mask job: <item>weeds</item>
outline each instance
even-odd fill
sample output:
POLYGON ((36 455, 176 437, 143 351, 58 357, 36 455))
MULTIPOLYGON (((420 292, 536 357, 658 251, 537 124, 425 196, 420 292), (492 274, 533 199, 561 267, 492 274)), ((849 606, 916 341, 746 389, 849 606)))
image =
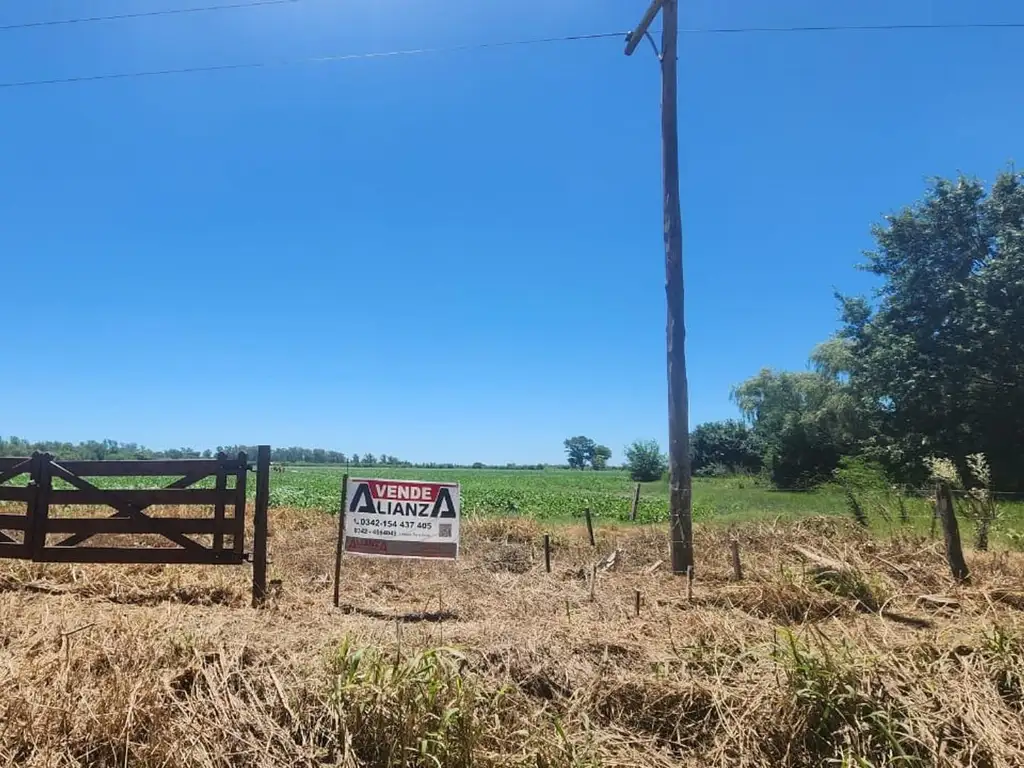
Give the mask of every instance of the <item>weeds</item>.
POLYGON ((398 652, 391 660, 375 648, 355 648, 347 638, 333 655, 329 663, 331 686, 329 699, 331 716, 336 724, 338 741, 354 752, 363 762, 371 765, 446 766, 470 766, 490 727, 501 718, 506 691, 502 689, 491 691, 483 690, 474 679, 461 675, 467 661, 460 653, 446 647, 421 651, 404 660, 398 652))
POLYGON ((863 574, 855 570, 849 569, 838 570, 832 569, 820 569, 815 574, 815 582, 818 586, 835 595, 852 600, 862 610, 870 612, 877 612, 885 600, 879 598, 879 589, 868 581, 863 574))
POLYGON ((1019 637, 997 625, 985 633, 983 649, 992 673, 993 681, 1000 695, 1007 704, 1024 714, 1024 644, 1019 637))
POLYGON ((834 474, 835 482, 842 491, 846 502, 847 511, 857 524, 865 528, 869 526, 872 515, 889 524, 897 517, 903 526, 912 522, 904 490, 891 484, 883 468, 876 463, 860 457, 844 457, 834 474))
POLYGON ((869 527, 869 521, 867 515, 859 501, 854 493, 851 489, 845 489, 845 493, 847 502, 847 507, 851 515, 857 524, 864 528, 869 527))
POLYGON ((965 514, 973 522, 975 550, 983 552, 988 551, 992 529, 1000 518, 1000 510, 994 498, 991 487, 991 476, 989 467, 985 454, 977 453, 965 457, 972 482, 965 482, 955 464, 948 459, 938 458, 930 458, 926 462, 934 479, 949 483, 951 488, 965 490, 964 499, 965 514))
POLYGON ((966 497, 970 510, 970 515, 975 523, 975 543, 977 551, 987 551, 989 546, 989 537, 991 528, 997 521, 999 517, 999 511, 991 490, 991 476, 989 467, 986 457, 979 453, 967 456, 967 462, 972 475, 976 482, 968 491, 966 497))
POLYGON ((904 489, 898 487, 894 487, 894 491, 897 499, 899 514, 899 518, 902 524, 906 525, 910 523, 911 520, 909 511, 906 505, 904 489))
POLYGON ((928 765, 926 752, 914 738, 907 723, 908 715, 897 703, 889 699, 883 688, 872 680, 872 670, 856 664, 848 648, 819 638, 817 651, 803 645, 792 632, 787 632, 776 657, 785 672, 793 706, 802 727, 802 745, 808 757, 841 765, 898 766, 909 768, 928 765))

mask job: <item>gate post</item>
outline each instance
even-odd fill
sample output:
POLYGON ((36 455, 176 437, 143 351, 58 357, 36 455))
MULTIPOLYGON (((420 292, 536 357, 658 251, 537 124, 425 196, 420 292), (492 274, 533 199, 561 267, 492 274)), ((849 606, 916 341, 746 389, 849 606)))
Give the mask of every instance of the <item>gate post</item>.
POLYGON ((26 503, 26 525, 24 533, 23 544, 26 557, 30 559, 33 557, 36 532, 36 512, 38 499, 40 454, 37 450, 31 454, 30 460, 28 485, 32 492, 26 503))
POLYGON ((259 445, 257 452, 257 478, 254 514, 253 575, 252 598, 253 607, 260 607, 265 603, 267 591, 267 553, 269 490, 271 450, 269 445, 259 445))
POLYGON ((52 470, 51 463, 53 456, 47 453, 34 452, 31 458, 30 483, 34 488, 33 498, 28 504, 28 523, 25 535, 26 553, 34 560, 39 560, 45 547, 49 504, 49 497, 52 484, 52 470))

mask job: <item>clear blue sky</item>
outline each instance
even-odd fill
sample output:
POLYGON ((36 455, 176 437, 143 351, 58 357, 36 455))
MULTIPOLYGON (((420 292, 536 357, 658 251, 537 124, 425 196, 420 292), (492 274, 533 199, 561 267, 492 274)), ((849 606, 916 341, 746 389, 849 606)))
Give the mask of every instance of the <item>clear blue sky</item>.
MULTIPOLYGON (((659 77, 649 47, 626 59, 619 39, 0 90, 0 276, 5 320, 0 433, 38 439, 110 438, 161 447, 264 442, 390 453, 414 460, 558 461, 565 436, 586 433, 616 451, 638 436, 665 440, 664 285, 660 200, 659 77)), ((1024 30, 875 33, 686 35, 680 40, 682 195, 692 422, 736 416, 729 388, 762 367, 802 368, 812 347, 836 329, 833 289, 863 293, 871 284, 853 268, 879 217, 921 196, 926 176, 963 171, 989 179, 1020 152, 1024 116, 1019 66, 1024 30)), ((0 82, 625 30, 639 20, 648 0, 519 0, 304 0, 282 7, 0 32, 0 82)), ((1024 21, 1020 0, 847 0, 688 0, 682 7, 682 27, 1024 21)), ((201 4, 180 0, 7 0, 0 5, 0 24, 201 4)))

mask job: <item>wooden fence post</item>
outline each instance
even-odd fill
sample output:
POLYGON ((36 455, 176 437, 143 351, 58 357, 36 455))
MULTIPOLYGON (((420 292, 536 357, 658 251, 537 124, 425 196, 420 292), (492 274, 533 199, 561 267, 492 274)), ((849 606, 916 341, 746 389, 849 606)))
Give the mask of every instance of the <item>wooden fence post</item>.
POLYGON ((252 600, 254 608, 265 604, 267 592, 267 555, 270 461, 271 453, 269 445, 259 445, 257 453, 257 479, 254 514, 253 575, 252 600))
POLYGON ((333 601, 335 607, 340 607, 340 586, 341 568, 343 552, 344 528, 347 499, 348 472, 343 475, 342 481, 341 494, 341 501, 339 510, 338 537, 336 545, 336 553, 334 577, 334 592, 333 601))
POLYGON ((638 482, 635 487, 635 490, 630 512, 630 521, 635 521, 637 517, 638 509, 640 498, 641 485, 638 482))
POLYGON ((36 494, 31 491, 35 491, 37 471, 36 467, 37 463, 37 452, 33 452, 29 459, 29 466, 28 470, 29 478, 27 485, 30 493, 26 496, 25 505, 26 520, 23 536, 23 546, 26 553, 27 557, 31 557, 33 542, 33 527, 35 503, 36 494))
MULTIPOLYGON (((218 555, 223 554, 224 536, 224 524, 226 512, 226 499, 220 495, 214 507, 214 516, 216 528, 213 538, 213 548, 218 555)), ((227 474, 224 464, 228 458, 224 452, 218 452, 216 458, 220 465, 216 474, 215 489, 226 497, 227 483, 227 474)))
POLYGON ((39 505, 40 469, 43 454, 37 451, 31 454, 29 469, 29 485, 33 492, 27 502, 27 519, 24 534, 24 545, 27 556, 31 558, 35 555, 35 542, 37 535, 37 517, 39 505))
POLYGON ((596 546, 595 536, 590 508, 584 509, 584 515, 588 533, 589 541, 592 547, 596 546))
POLYGON ((47 523, 49 514, 50 494, 52 487, 52 461, 54 457, 48 453, 43 453, 35 457, 37 461, 34 478, 36 485, 35 501, 32 519, 30 523, 32 542, 30 553, 34 560, 41 559, 46 543, 47 523))
POLYGON ((545 568, 547 573, 551 573, 551 559, 550 538, 550 534, 545 534, 543 539, 544 545, 545 568))
POLYGON ((936 513, 940 520, 943 527, 945 540, 947 561, 954 579, 960 583, 967 583, 969 579, 969 571, 964 558, 951 490, 948 484, 944 482, 939 482, 936 488, 936 513))
POLYGON ((739 582, 743 579, 739 548, 739 543, 737 539, 732 539, 730 542, 730 549, 734 580, 739 582))
POLYGON ((243 561, 245 545, 245 524, 247 501, 248 459, 247 455, 244 451, 240 451, 237 456, 236 489, 236 497, 234 515, 233 551, 232 555, 234 560, 239 563, 243 561))

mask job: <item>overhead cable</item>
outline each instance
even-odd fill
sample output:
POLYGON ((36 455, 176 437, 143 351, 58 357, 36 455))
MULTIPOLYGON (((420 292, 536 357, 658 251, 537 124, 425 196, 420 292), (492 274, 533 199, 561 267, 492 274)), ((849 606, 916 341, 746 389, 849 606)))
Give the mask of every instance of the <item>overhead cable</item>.
POLYGON ((108 15, 63 19, 34 21, 0 25, 0 32, 34 28, 62 26, 154 17, 161 17, 222 11, 247 9, 267 6, 288 5, 299 2, 299 0, 249 0, 243 2, 148 11, 132 12, 108 15))
MULTIPOLYGON (((258 69, 316 63, 326 63, 435 54, 613 38, 624 39, 628 31, 616 31, 457 45, 453 46, 430 47, 261 61, 189 66, 184 67, 16 81, 0 82, 0 89, 93 82, 100 81, 155 77, 167 75, 258 69)), ((680 34, 695 35, 752 33, 811 33, 848 31, 859 32, 987 29, 1024 29, 1024 22, 992 22, 987 23, 913 24, 796 26, 786 27, 750 27, 679 29, 680 34)), ((259 0, 264 4, 283 4, 299 0, 259 0)))

